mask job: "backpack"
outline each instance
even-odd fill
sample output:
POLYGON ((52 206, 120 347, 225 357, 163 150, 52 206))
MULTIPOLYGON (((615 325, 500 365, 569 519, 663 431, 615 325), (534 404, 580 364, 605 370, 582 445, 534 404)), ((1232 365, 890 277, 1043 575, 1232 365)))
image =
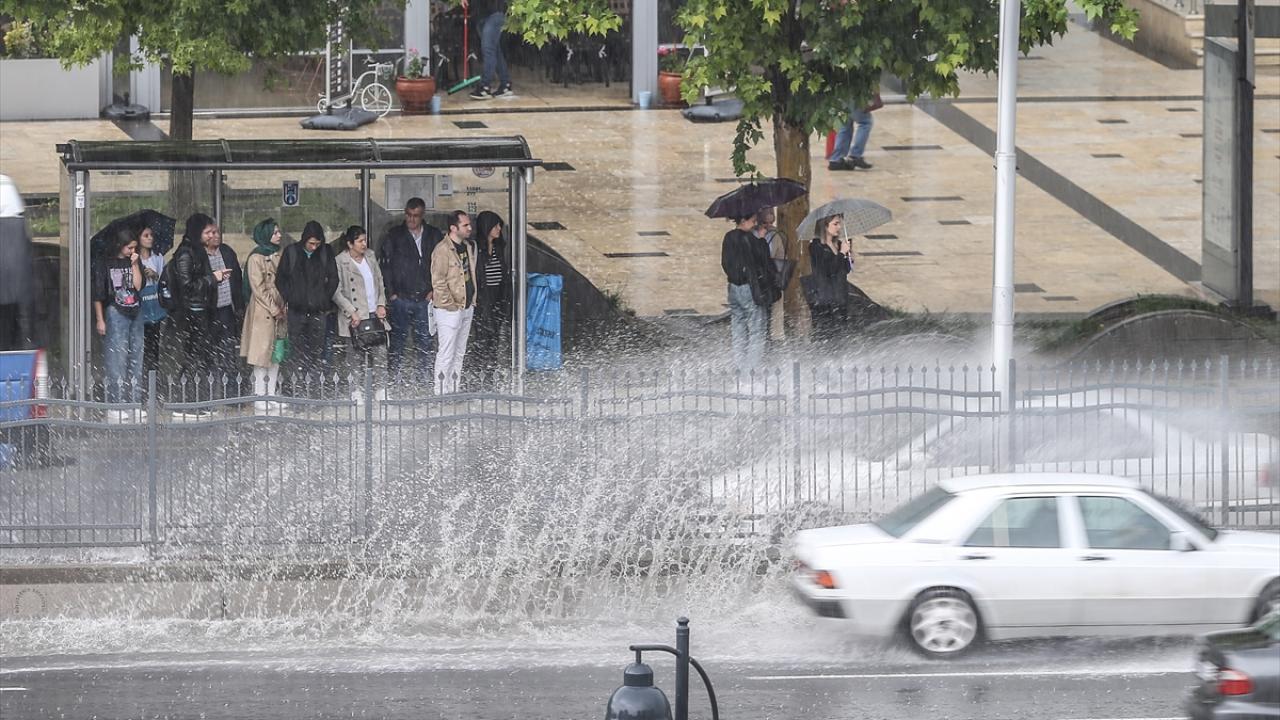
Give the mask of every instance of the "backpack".
POLYGON ((180 306, 179 284, 176 275, 176 252, 173 261, 165 264, 157 285, 157 298, 161 307, 168 311, 178 310, 180 306))

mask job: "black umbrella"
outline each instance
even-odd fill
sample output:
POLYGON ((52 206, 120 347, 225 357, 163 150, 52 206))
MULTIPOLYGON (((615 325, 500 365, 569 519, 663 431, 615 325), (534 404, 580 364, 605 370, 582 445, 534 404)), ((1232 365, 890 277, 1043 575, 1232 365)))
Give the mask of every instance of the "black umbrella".
POLYGON ((807 190, 801 183, 787 178, 773 178, 748 183, 716 199, 706 211, 706 216, 714 218, 718 217, 733 218, 748 217, 761 209, 783 205, 806 194, 807 190))
POLYGON ((151 228, 154 238, 153 252, 160 255, 166 254, 173 247, 176 220, 155 210, 146 209, 112 221, 90 239, 91 254, 96 257, 104 254, 111 240, 119 230, 126 227, 136 229, 151 228))

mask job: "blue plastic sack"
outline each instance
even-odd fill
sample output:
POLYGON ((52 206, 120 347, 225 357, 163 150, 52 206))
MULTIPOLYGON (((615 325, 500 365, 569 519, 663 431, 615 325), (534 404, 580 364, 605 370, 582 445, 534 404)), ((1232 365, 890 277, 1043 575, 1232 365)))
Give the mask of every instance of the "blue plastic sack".
POLYGON ((562 366, 561 341, 561 298, 563 287, 563 279, 561 275, 530 273, 528 277, 528 297, 526 326, 527 348, 526 367, 530 370, 559 370, 562 366))

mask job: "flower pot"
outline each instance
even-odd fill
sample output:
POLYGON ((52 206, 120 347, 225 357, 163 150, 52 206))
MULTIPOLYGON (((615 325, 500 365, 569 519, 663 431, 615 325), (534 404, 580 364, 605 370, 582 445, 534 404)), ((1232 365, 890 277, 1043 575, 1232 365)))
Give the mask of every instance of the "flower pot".
POLYGON ((683 105, 680 92, 682 74, 663 71, 660 71, 658 77, 658 84, 659 94, 664 105, 671 106, 678 106, 683 105))
POLYGON ((401 102, 403 114, 425 114, 429 112, 431 100, 436 91, 436 83, 434 77, 410 78, 401 76, 396 79, 395 88, 401 102))

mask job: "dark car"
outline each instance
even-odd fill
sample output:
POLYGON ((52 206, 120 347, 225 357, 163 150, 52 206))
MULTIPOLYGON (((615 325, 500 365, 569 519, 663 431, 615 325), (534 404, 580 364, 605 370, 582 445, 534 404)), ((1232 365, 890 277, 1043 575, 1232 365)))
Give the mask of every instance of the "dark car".
POLYGON ((1261 720, 1265 718, 1280 718, 1280 608, 1275 608, 1251 627, 1208 633, 1200 638, 1196 662, 1198 682, 1190 691, 1186 708, 1192 720, 1261 720))

